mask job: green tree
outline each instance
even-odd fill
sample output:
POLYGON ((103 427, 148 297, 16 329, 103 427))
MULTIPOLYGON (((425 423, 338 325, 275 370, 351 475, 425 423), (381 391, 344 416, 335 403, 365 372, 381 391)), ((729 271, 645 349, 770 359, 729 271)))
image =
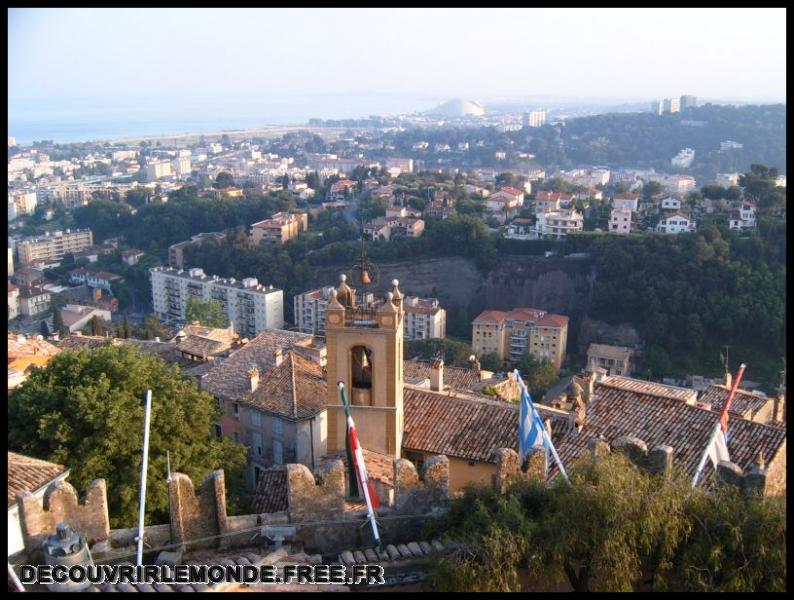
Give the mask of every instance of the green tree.
POLYGON ((496 352, 492 352, 484 355, 480 358, 480 365, 481 369, 495 372, 499 372, 503 370, 502 362, 499 356, 496 352))
POLYGON ((125 339, 129 339, 131 336, 131 331, 127 315, 125 314, 124 316, 122 330, 122 337, 125 339))
POLYGON ((98 317, 99 316, 94 315, 90 321, 89 325, 90 329, 90 334, 93 336, 97 336, 102 335, 104 329, 103 325, 98 317))
POLYGON ((50 331, 48 326, 46 320, 42 320, 40 326, 40 332, 42 336, 46 339, 50 337, 50 331))
POLYGON ((648 201, 655 195, 663 191, 663 186, 659 182, 655 181, 649 181, 644 184, 642 188, 642 196, 644 200, 648 201))
POLYGON ((404 354, 407 359, 419 358, 423 360, 430 360, 441 354, 444 361, 447 366, 461 367, 465 368, 471 366, 469 359, 473 354, 472 348, 469 344, 448 338, 433 338, 424 340, 405 341, 405 347, 404 354))
POLYGON ((54 357, 46 369, 35 369, 30 376, 9 398, 9 449, 34 457, 66 465, 71 470, 70 481, 81 494, 97 477, 107 480, 111 527, 133 527, 137 518, 144 408, 143 401, 147 389, 152 390, 152 407, 147 494, 147 524, 168 522, 168 492, 166 478, 166 451, 170 452, 171 468, 190 476, 197 485, 211 470, 223 468, 230 483, 238 482, 245 459, 245 448, 226 439, 218 440, 211 435, 211 424, 218 415, 212 396, 198 390, 194 381, 182 378, 178 366, 169 366, 152 354, 142 354, 133 346, 114 346, 108 344, 98 349, 63 352, 54 357))
POLYGON ((233 176, 229 173, 224 171, 217 175, 213 186, 217 189, 224 189, 229 188, 234 186, 234 181, 233 176))
POLYGON ((60 336, 64 336, 68 335, 69 331, 64 322, 61 313, 60 309, 58 307, 54 307, 53 314, 53 330, 57 332, 60 336))
POLYGON ((217 301, 212 300, 205 302, 193 297, 188 297, 185 313, 186 315, 186 322, 190 323, 197 321, 203 326, 220 328, 228 326, 226 320, 221 304, 217 301))
POLYGON ((558 378, 557 370, 552 362, 547 359, 538 360, 527 351, 521 356, 516 364, 516 367, 522 375, 527 386, 531 394, 538 399, 542 397, 551 386, 558 378))

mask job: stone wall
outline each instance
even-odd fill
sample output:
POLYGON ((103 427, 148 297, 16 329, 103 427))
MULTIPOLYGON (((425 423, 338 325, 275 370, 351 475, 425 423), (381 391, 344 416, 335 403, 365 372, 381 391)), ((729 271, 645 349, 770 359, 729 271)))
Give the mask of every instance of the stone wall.
POLYGON ((107 542, 110 538, 110 530, 105 481, 100 479, 92 482, 83 502, 79 502, 78 495, 72 485, 64 481, 59 481, 51 485, 45 492, 42 503, 31 493, 26 492, 18 495, 19 515, 25 548, 28 553, 35 555, 41 551, 41 545, 48 536, 55 534, 57 524, 64 521, 69 523, 75 531, 79 531, 86 539, 89 544, 107 542))

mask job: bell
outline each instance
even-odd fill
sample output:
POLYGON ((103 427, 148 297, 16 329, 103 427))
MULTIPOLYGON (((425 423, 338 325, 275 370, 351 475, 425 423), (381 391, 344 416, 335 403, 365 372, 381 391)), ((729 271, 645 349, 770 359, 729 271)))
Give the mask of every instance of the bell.
POLYGON ((368 270, 364 269, 361 272, 361 280, 362 284, 367 285, 371 284, 371 279, 369 275, 368 270))
POLYGON ((367 358, 367 353, 363 350, 361 356, 362 356, 361 363, 362 368, 366 368, 370 366, 370 364, 367 358))

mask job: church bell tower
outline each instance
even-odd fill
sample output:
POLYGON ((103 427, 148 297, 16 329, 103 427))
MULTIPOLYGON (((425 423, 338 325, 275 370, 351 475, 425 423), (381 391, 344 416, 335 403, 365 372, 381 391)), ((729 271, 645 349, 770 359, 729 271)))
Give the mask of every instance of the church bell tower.
POLYGON ((346 422, 337 383, 344 382, 360 444, 365 449, 400 458, 403 429, 403 297, 398 288, 398 281, 394 279, 392 291, 378 301, 366 290, 371 283, 374 266, 366 260, 366 254, 362 251, 362 257, 353 270, 359 270, 359 282, 362 286, 361 302, 357 303, 356 290, 349 286, 345 275, 340 275, 340 284, 333 293, 326 312, 328 453, 345 451, 346 422))

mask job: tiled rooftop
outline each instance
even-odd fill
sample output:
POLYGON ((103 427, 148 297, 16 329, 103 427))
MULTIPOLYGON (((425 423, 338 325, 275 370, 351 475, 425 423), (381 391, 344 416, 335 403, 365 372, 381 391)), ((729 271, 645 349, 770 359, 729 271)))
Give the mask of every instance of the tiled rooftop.
MULTIPOLYGON (((478 370, 456 367, 444 366, 443 372, 443 378, 445 386, 455 390, 466 391, 474 391, 479 392, 484 385, 479 379, 478 370)), ((431 362, 419 360, 405 360, 403 364, 404 366, 404 377, 405 381, 418 381, 431 378, 431 362)))
MULTIPOLYGON (((738 389, 730 406, 729 413, 737 415, 747 419, 751 419, 762 409, 767 406, 770 402, 775 402, 773 398, 768 397, 746 390, 738 389)), ((699 402, 711 405, 711 410, 720 413, 730 392, 730 388, 722 385, 717 385, 711 384, 703 393, 699 399, 699 402)))
MULTIPOLYGON (((658 445, 670 445, 674 451, 674 464, 683 466, 689 476, 693 475, 718 418, 714 412, 681 402, 678 398, 655 395, 651 392, 599 385, 596 389, 597 396, 588 403, 585 425, 581 433, 566 435, 555 445, 564 465, 576 459, 586 447, 589 439, 602 435, 610 442, 621 436, 635 436, 644 441, 649 450, 658 445)), ((786 429, 756 423, 740 418, 732 418, 729 425, 728 448, 732 460, 746 471, 752 467, 759 451, 763 451, 768 464, 782 448, 785 452, 786 429)), ((708 460, 703 473, 704 481, 714 470, 708 460)))
POLYGON ((33 492, 68 470, 61 465, 29 457, 8 451, 8 504, 9 508, 16 503, 17 495, 23 492, 33 492))
POLYGON ((262 379, 256 391, 245 400, 246 403, 282 417, 298 420, 311 417, 325 408, 327 397, 326 383, 322 369, 319 365, 291 351, 287 351, 280 366, 273 367, 262 379))
POLYGON ((234 352, 223 364, 211 369, 202 382, 202 388, 214 396, 229 400, 240 400, 246 398, 250 393, 250 387, 248 373, 255 366, 263 378, 275 364, 275 350, 285 351, 296 345, 308 346, 312 341, 313 336, 306 334, 275 329, 269 329, 262 332, 242 348, 234 352))
POLYGON ((259 514, 286 511, 288 507, 287 472, 285 465, 277 465, 266 469, 262 472, 258 481, 252 504, 253 511, 259 514))
POLYGON ((8 333, 8 358, 13 359, 22 356, 30 356, 35 355, 52 356, 60 352, 59 348, 46 341, 27 336, 8 333))
POLYGON ((647 395, 651 396, 669 398, 692 403, 696 400, 696 392, 692 389, 673 386, 625 377, 615 375, 604 378, 598 385, 597 393, 601 393, 603 388, 615 388, 647 395))

